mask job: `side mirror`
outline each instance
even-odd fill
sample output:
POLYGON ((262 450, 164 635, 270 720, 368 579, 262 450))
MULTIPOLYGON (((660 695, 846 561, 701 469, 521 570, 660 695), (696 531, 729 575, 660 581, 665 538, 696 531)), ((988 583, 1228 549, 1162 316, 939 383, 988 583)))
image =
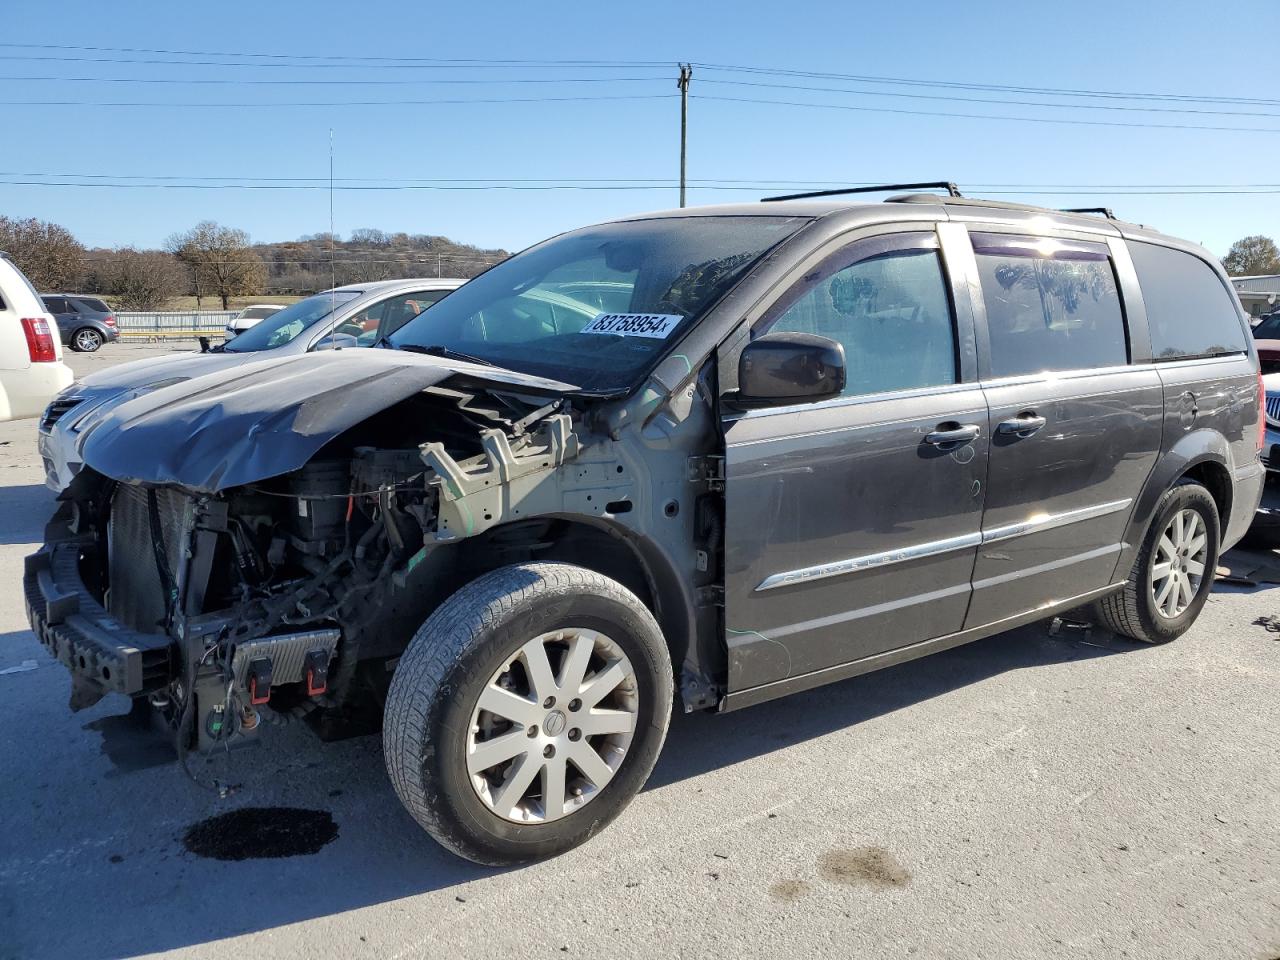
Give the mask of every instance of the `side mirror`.
POLYGON ((207 353, 211 352, 210 339, 206 336, 199 336, 198 341, 201 353, 207 353))
POLYGON ((738 391, 731 401, 739 407, 766 407, 818 401, 838 396, 845 388, 846 374, 844 347, 840 343, 822 336, 792 332, 765 335, 748 343, 740 354, 738 372, 738 391))
POLYGON ((313 349, 318 350, 334 350, 359 346, 357 338, 348 334, 334 333, 325 337, 318 341, 313 349))

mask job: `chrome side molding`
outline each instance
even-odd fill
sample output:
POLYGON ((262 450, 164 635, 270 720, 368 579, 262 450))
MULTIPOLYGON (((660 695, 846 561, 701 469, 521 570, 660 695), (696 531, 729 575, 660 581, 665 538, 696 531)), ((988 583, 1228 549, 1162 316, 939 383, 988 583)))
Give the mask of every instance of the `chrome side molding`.
POLYGON ((1044 514, 1022 521, 955 537, 923 543, 899 549, 854 557, 778 573, 768 576, 754 590, 758 592, 873 569, 1010 539, 1116 513, 1127 509, 1133 502, 1132 498, 1119 500, 1055 514, 1044 514))
POLYGON ((770 575, 755 588, 755 592, 847 574, 978 546, 982 541, 982 534, 975 532, 956 537, 929 542, 895 550, 845 559, 770 575))
POLYGON ((983 530, 982 537, 983 544, 1006 540, 1111 514, 1127 509, 1133 502, 1132 498, 1119 500, 1055 514, 1046 514, 1035 516, 1024 521, 983 530))

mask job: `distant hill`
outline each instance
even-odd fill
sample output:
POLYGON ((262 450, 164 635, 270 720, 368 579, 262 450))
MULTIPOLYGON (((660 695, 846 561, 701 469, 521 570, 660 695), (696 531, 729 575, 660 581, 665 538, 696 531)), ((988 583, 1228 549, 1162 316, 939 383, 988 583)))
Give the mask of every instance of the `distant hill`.
POLYGON ((252 248, 267 265, 268 278, 264 294, 306 294, 348 283, 426 276, 471 277, 511 255, 507 250, 482 248, 455 242, 445 237, 420 234, 388 233, 372 228, 354 230, 348 240, 334 239, 332 246, 332 268, 330 264, 330 239, 328 233, 305 236, 294 241, 253 244, 252 248))

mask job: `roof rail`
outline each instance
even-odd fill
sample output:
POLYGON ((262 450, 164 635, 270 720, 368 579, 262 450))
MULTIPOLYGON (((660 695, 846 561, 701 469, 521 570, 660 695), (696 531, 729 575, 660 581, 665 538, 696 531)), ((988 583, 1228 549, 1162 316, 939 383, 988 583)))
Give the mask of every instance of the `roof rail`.
POLYGON ((942 181, 932 182, 905 183, 865 186, 825 190, 762 198, 762 202, 769 202, 816 198, 841 195, 916 189, 946 189, 950 197, 963 197, 955 183, 942 181))
POLYGON ((1083 208, 1062 208, 1059 212, 1082 214, 1100 214, 1111 220, 1117 219, 1110 207, 1085 207, 1083 208))

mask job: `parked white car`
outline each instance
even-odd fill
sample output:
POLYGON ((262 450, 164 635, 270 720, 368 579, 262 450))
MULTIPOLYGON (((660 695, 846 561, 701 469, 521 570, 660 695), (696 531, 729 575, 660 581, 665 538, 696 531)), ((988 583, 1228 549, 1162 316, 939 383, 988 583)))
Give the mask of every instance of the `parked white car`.
POLYGON ((0 252, 0 422, 38 416, 52 399, 74 381, 72 372, 62 359, 62 348, 55 321, 26 277, 4 253, 0 252))
POLYGON ((246 307, 226 324, 224 334, 228 341, 254 326, 261 321, 283 310, 286 306, 279 304, 254 304, 246 307))

